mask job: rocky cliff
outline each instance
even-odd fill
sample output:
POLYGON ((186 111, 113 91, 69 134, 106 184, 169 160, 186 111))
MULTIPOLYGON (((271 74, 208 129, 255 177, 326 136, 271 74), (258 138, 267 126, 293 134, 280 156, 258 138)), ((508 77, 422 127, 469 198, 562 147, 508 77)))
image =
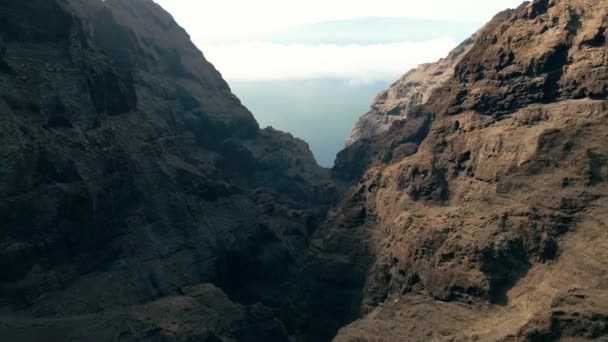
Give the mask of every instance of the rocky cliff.
POLYGON ((403 120, 419 106, 427 102, 434 91, 445 83, 453 76, 455 67, 471 48, 477 35, 474 35, 461 44, 446 57, 434 63, 423 64, 405 74, 387 89, 383 91, 375 98, 370 111, 361 117, 357 122, 347 142, 347 146, 351 146, 356 142, 363 139, 369 139, 384 132, 388 131, 394 122, 403 120))
MULTIPOLYGON (((359 179, 315 236, 312 245, 319 270, 316 274, 332 272, 336 277, 318 277, 317 288, 332 288, 337 297, 332 303, 342 307, 343 320, 362 317, 339 331, 335 341, 539 341, 595 339, 608 339, 608 182, 607 149, 608 109, 608 2, 585 0, 538 0, 498 15, 463 47, 459 47, 448 59, 416 69, 379 96, 371 113, 363 117, 355 131, 356 141, 339 154, 334 173, 341 178, 359 179), (439 76, 433 70, 446 68, 447 76, 439 76), (360 133, 371 120, 368 133, 360 133)), ((337 328, 343 323, 336 319, 330 325, 337 328)))
POLYGON ((338 194, 326 170, 318 167, 306 143, 273 129, 260 130, 251 113, 244 108, 218 73, 170 16, 151 0, 37 0, 0 2, 0 238, 0 341, 149 341, 286 340, 288 333, 281 317, 292 316, 282 295, 297 261, 305 255, 306 241, 338 194))
POLYGON ((0 2, 0 341, 328 341, 473 341, 535 341, 607 339, 608 335, 608 135, 608 3, 604 0, 538 0, 502 13, 442 61, 413 70, 376 99, 372 111, 358 123, 350 145, 338 155, 336 166, 331 172, 317 166, 306 144, 286 133, 260 127, 174 20, 151 0, 32 0, 0 2))

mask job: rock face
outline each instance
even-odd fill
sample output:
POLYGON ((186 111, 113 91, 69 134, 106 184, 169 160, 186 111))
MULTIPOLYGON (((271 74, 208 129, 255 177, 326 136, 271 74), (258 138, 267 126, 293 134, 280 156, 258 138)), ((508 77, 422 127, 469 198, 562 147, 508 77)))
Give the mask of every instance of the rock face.
POLYGON ((281 317, 297 317, 285 307, 287 299, 281 296, 298 260, 304 257, 308 237, 338 194, 326 170, 318 167, 306 143, 273 129, 260 130, 251 113, 241 105, 222 78, 169 15, 151 0, 37 0, 0 2, 0 250, 0 341, 150 341, 287 340, 287 332, 281 317))
MULTIPOLYGON (((338 340, 351 340, 355 335, 367 340, 386 330, 385 340, 398 340, 401 335, 415 341, 428 335, 439 340, 453 338, 460 340, 480 339, 484 341, 505 340, 531 321, 552 312, 552 302, 572 290, 581 289, 592 292, 591 301, 605 301, 607 275, 605 266, 608 256, 602 251, 607 247, 605 181, 592 181, 594 158, 608 152, 603 145, 607 106, 605 101, 572 100, 553 104, 529 106, 498 122, 473 112, 450 118, 431 132, 416 154, 397 163, 371 170, 356 190, 356 195, 336 214, 347 218, 364 211, 365 215, 357 224, 340 227, 347 219, 338 220, 338 228, 330 227, 331 251, 341 235, 356 232, 366 243, 353 259, 368 262, 369 271, 351 285, 359 284, 363 291, 361 311, 370 315, 341 331, 338 340), (455 119, 463 125, 463 130, 451 131, 455 119), (370 254, 369 260, 359 257, 365 250, 370 254)), ((601 327, 592 338, 607 333, 601 327)), ((606 170, 602 165, 597 172, 604 175, 606 170)), ((549 334, 562 334, 560 327, 549 334)), ((595 314, 583 311, 580 316, 595 314)), ((355 270, 365 268, 359 264, 355 270)))
POLYGON ((316 280, 311 287, 332 291, 334 308, 326 330, 337 329, 354 316, 361 318, 340 330, 335 341, 543 341, 563 339, 608 339, 608 254, 604 253, 608 245, 608 177, 606 135, 608 127, 608 47, 606 37, 608 2, 585 0, 538 0, 498 15, 473 38, 463 54, 413 71, 379 97, 371 113, 363 117, 358 126, 373 122, 367 134, 355 129, 360 138, 339 154, 334 173, 337 177, 358 180, 313 239, 316 280), (418 84, 407 81, 426 69, 440 68, 447 62, 449 77, 438 79, 432 73, 418 84), (397 117, 385 120, 393 111, 397 117))
POLYGON ((350 145, 340 153, 332 173, 317 166, 305 142, 271 129, 262 129, 172 18, 151 0, 34 0, 0 2, 0 323, 0 341, 328 341, 535 341, 608 339, 608 45, 607 39, 608 4, 606 0, 538 0, 502 13, 442 61, 412 71, 379 97, 371 112, 359 122, 350 145))
POLYGON ((359 140, 371 138, 381 133, 388 131, 393 123, 405 119, 421 105, 427 102, 434 91, 445 83, 453 76, 455 67, 475 43, 476 34, 461 44, 446 57, 434 63, 423 64, 405 74, 388 89, 378 94, 371 107, 371 111, 361 117, 357 122, 347 142, 347 146, 351 146, 359 140))

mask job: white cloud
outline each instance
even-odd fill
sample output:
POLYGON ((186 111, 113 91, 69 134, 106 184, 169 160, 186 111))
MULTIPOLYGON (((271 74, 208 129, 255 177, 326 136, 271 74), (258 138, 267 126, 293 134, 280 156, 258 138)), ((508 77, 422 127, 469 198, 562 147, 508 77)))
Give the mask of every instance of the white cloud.
POLYGON ((220 41, 224 37, 247 36, 258 33, 269 32, 309 23, 366 17, 395 17, 476 22, 485 22, 500 10, 519 5, 522 0, 399 0, 380 0, 370 1, 348 0, 319 0, 297 1, 275 0, 224 0, 220 1, 198 0, 155 0, 175 16, 176 20, 190 32, 195 41, 204 44, 200 47, 205 49, 207 44, 220 41))
POLYGON ((244 80, 286 80, 330 78, 349 80, 353 84, 378 80, 393 79, 419 64, 434 61, 446 55, 457 43, 448 37, 420 42, 405 42, 370 45, 320 45, 282 44, 247 42, 229 45, 209 46, 205 51, 206 56, 222 73, 227 81, 244 80))
POLYGON ((446 55, 457 43, 448 38, 419 42, 405 42, 370 45, 299 45, 296 36, 292 42, 287 36, 287 41, 294 44, 262 43, 264 33, 291 32, 288 28, 313 23, 360 18, 384 17, 458 21, 482 24, 500 10, 519 5, 522 0, 377 0, 373 1, 345 0, 319 0, 297 1, 273 0, 224 0, 220 1, 198 0, 155 0, 173 15, 177 22, 187 30, 195 43, 223 74, 227 80, 276 80, 322 78, 337 78, 349 80, 352 84, 379 79, 393 79, 420 63, 433 61, 446 55))

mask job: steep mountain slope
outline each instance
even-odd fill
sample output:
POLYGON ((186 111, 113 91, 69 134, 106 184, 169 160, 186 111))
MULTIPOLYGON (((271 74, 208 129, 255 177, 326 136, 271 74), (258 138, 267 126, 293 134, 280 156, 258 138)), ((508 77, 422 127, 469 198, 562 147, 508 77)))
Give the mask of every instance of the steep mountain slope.
MULTIPOLYGON (((608 81, 607 2, 586 0, 538 0, 497 16, 474 37, 472 45, 454 63, 451 76, 438 82, 432 74, 414 85, 408 80, 422 70, 442 67, 445 60, 412 72, 377 99, 377 105, 362 121, 394 114, 390 128, 372 123, 368 136, 363 136, 339 154, 334 173, 340 177, 362 180, 352 188, 313 239, 310 266, 310 299, 324 290, 334 306, 319 328, 330 332, 354 317, 364 317, 340 330, 336 341, 537 341, 608 338, 608 226, 607 177, 608 81)), ((325 315, 320 302, 315 312, 319 315, 325 315)))
POLYGON ((243 340, 286 340, 287 333, 280 317, 296 316, 283 308, 288 300, 280 296, 295 265, 304 254, 307 239, 338 194, 326 171, 317 166, 306 144, 288 134, 269 129, 261 131, 252 116, 174 20, 151 0, 37 0, 0 2, 0 244, 0 341, 143 341, 236 339, 243 340))
POLYGON ((378 99, 372 111, 360 123, 351 145, 340 154, 332 174, 317 166, 305 142, 271 129, 262 130, 173 18, 150 0, 34 0, 0 2, 0 265, 0 341, 326 341, 335 336, 336 341, 534 341, 601 339, 608 338, 608 145, 608 47, 607 43, 608 3, 604 0, 537 0, 499 15, 446 59, 411 72, 378 99), (343 195, 340 189, 355 182, 343 195))
POLYGON ((370 111, 361 117, 357 122, 347 142, 347 147, 359 140, 371 138, 388 130, 395 121, 407 119, 409 113, 419 106, 427 102, 434 91, 450 79, 453 75, 455 67, 466 54, 474 44, 475 35, 462 43, 445 58, 433 63, 423 64, 405 74, 387 89, 383 91, 375 98, 370 111))

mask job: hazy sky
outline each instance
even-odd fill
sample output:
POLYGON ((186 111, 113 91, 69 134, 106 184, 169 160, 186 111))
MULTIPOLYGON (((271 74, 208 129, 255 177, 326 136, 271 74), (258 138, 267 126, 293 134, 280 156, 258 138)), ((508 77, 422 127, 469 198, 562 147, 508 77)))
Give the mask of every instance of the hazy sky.
POLYGON ((272 31, 298 25, 327 21, 368 17, 394 17, 481 22, 487 21, 500 10, 519 5, 522 0, 378 0, 372 1, 350 0, 314 0, 300 1, 278 0, 224 0, 220 1, 166 0, 155 0, 169 11, 203 43, 214 42, 228 36, 235 36, 272 31))
POLYGON ((192 39, 229 82, 233 80, 282 80, 325 78, 340 78, 356 83, 388 78, 396 79, 406 71, 420 63, 433 61, 444 56, 463 39, 463 25, 470 25, 470 29, 466 29, 467 36, 501 10, 518 6, 521 0, 380 0, 370 1, 348 0, 319 0, 297 1, 275 0, 224 0, 220 1, 166 0, 155 0, 171 13, 174 17, 190 34, 192 39), (383 36, 388 35, 398 37, 400 26, 391 25, 385 29, 377 20, 400 18, 427 20, 427 27, 421 26, 419 31, 430 30, 429 19, 440 27, 435 36, 421 40, 411 37, 407 33, 414 33, 415 27, 401 30, 404 34, 402 40, 386 42, 383 36), (316 42, 312 38, 321 36, 336 37, 335 41, 320 40, 316 42), (322 23, 341 21, 348 24, 318 26, 322 23), (345 34, 345 30, 352 33, 348 40, 339 41, 345 34), (361 18, 375 18, 373 25, 367 26, 370 22, 361 18), (306 38, 307 33, 314 29, 315 36, 306 38), (356 41, 356 35, 360 33, 362 40, 356 41))

